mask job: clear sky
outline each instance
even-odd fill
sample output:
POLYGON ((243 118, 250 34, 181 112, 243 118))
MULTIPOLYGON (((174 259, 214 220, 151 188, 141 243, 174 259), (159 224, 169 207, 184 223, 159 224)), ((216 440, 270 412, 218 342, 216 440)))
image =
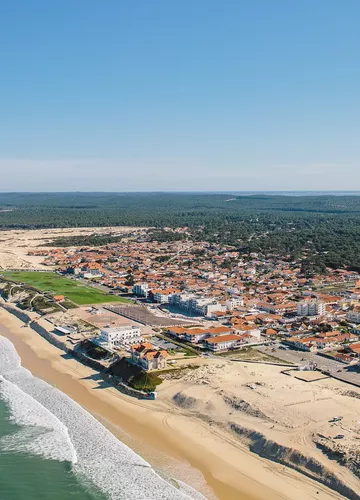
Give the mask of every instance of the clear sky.
POLYGON ((0 2, 0 191, 70 191, 238 190, 331 190, 360 189, 360 0, 12 0, 0 2))

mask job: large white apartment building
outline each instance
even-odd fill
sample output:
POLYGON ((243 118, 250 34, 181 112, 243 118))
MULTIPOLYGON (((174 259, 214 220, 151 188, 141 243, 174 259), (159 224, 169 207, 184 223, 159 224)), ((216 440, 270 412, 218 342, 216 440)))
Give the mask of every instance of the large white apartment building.
POLYGON ((194 297, 189 300, 188 309, 195 314, 198 315, 206 316, 212 313, 212 312, 225 310, 227 309, 212 298, 198 298, 194 297))
POLYGON ((141 283, 138 283, 133 286, 132 291, 136 296, 147 297, 148 297, 149 291, 149 287, 147 283, 145 282, 141 283))
POLYGON ((188 310, 190 307, 190 300, 195 298, 195 294, 185 293, 173 293, 169 298, 169 303, 183 309, 188 310))
POLYGON ((226 311, 226 307, 210 297, 208 298, 202 298, 198 297, 194 294, 178 293, 174 293, 169 296, 169 303, 187 311, 188 311, 192 314, 197 315, 207 316, 216 311, 226 311))
POLYGON ((314 301, 307 301, 299 302, 297 305, 297 315, 300 316, 315 316, 319 315, 320 316, 325 315, 326 311, 326 308, 324 303, 320 301, 312 300, 314 301))
POLYGON ((153 296, 154 301, 161 304, 165 304, 169 303, 169 298, 171 294, 163 290, 159 290, 154 293, 153 296))
POLYGON ((143 342, 144 340, 141 334, 141 329, 136 326, 130 325, 126 326, 111 328, 105 328, 101 330, 100 336, 95 338, 95 342, 106 347, 112 348, 122 346, 126 346, 135 344, 143 342))

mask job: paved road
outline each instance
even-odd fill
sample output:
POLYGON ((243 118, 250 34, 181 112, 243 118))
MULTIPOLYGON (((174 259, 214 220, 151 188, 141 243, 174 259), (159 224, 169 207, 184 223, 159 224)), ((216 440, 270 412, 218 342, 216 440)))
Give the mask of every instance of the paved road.
POLYGON ((304 351, 300 351, 293 349, 279 349, 279 343, 273 346, 276 350, 273 352, 266 350, 266 346, 260 346, 255 348, 267 354, 273 355, 283 360, 292 362, 297 365, 305 365, 311 362, 316 362, 319 369, 323 371, 327 371, 336 378, 348 382, 356 384, 360 387, 360 367, 356 370, 352 367, 343 363, 317 355, 316 353, 304 351))

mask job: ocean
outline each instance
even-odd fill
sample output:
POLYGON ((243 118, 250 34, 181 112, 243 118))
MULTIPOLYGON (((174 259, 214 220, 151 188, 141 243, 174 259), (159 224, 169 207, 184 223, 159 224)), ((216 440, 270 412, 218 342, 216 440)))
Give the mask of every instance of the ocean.
POLYGON ((128 500, 171 500, 189 499, 204 500, 204 496, 182 482, 160 476, 148 463, 119 440, 95 418, 69 397, 54 387, 35 377, 21 366, 21 361, 12 343, 4 337, 0 336, 0 500, 38 500, 42 499, 63 500, 128 500))
POLYGON ((27 451, 23 448, 32 438, 32 430, 26 435, 23 428, 13 421, 8 407, 4 402, 0 402, 0 498, 5 500, 36 500, 41 499, 64 500, 68 499, 77 500, 101 500, 107 498, 90 484, 82 484, 72 471, 71 463, 54 460, 50 460, 27 451))

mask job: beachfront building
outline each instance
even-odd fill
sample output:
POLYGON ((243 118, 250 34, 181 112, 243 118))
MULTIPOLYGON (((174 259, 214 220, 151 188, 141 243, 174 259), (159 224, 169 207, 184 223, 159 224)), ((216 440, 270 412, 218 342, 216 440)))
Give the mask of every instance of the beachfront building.
POLYGON ((205 339, 204 343, 205 347, 214 352, 220 352, 229 350, 238 347, 243 343, 241 338, 237 335, 222 335, 205 339))
POLYGON ((168 304, 169 302, 169 296, 172 293, 166 290, 155 290, 151 293, 153 293, 153 298, 154 302, 162 304, 168 304))
POLYGON ((138 283, 133 286, 132 291, 136 296, 144 297, 147 298, 149 294, 149 287, 147 283, 145 282, 141 283, 138 283))
POLYGON ((183 339, 187 341, 192 343, 197 344, 208 338, 217 336, 233 334, 235 330, 230 327, 224 326, 220 326, 216 327, 194 328, 172 327, 169 327, 168 332, 170 335, 174 336, 179 339, 183 339))
POLYGON ((234 324, 234 328, 236 329, 237 333, 243 334, 247 334, 255 339, 260 340, 261 336, 261 330, 254 325, 250 325, 242 324, 240 325, 234 324))
POLYGON ((153 348, 152 344, 148 343, 142 343, 137 345, 132 346, 131 357, 131 361, 138 366, 144 370, 148 371, 166 369, 167 365, 167 361, 168 355, 167 351, 163 349, 157 350, 153 348))
POLYGON ((141 329, 136 326, 129 325, 127 326, 118 327, 112 328, 105 328, 101 330, 100 336, 95 339, 98 344, 108 348, 121 347, 136 344, 144 340, 141 333, 141 329))
POLYGON ((312 301, 307 301, 299 302, 297 305, 297 315, 300 316, 315 316, 319 315, 321 316, 325 314, 326 312, 325 305, 323 302, 314 300, 312 301))

